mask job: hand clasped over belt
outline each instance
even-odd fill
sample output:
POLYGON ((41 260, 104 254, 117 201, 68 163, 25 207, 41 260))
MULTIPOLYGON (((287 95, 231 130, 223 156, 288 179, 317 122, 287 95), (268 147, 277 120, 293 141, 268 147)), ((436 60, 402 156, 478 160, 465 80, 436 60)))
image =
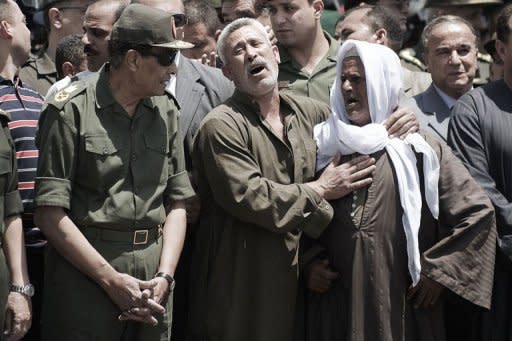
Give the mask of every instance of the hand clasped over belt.
POLYGON ((162 224, 145 229, 141 229, 129 231, 114 230, 102 228, 94 227, 80 227, 81 231, 87 239, 99 239, 107 241, 113 241, 130 243, 134 245, 144 245, 151 241, 157 240, 162 234, 162 224))

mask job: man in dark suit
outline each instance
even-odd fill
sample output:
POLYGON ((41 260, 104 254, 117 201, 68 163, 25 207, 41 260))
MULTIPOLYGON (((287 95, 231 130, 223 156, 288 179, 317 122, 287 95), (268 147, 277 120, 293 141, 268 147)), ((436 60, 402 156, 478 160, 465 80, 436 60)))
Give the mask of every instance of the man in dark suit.
POLYGON ((422 35, 422 43, 425 48, 425 56, 428 68, 432 76, 432 83, 426 91, 414 97, 418 106, 424 114, 419 116, 420 126, 434 135, 446 141, 451 108, 460 97, 472 88, 477 66, 477 51, 478 41, 473 27, 461 17, 447 15, 438 17, 427 24, 422 35))

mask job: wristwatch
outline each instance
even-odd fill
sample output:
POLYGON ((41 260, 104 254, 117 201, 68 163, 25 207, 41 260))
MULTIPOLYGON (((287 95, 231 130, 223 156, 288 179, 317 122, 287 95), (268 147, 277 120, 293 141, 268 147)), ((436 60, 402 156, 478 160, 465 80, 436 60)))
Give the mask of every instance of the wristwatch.
POLYGON ((173 291, 175 287, 175 282, 174 278, 170 275, 164 272, 159 272, 153 277, 161 277, 165 279, 168 283, 169 287, 169 291, 173 291))
POLYGON ((10 289, 11 292, 16 292, 24 295, 30 298, 30 297, 34 296, 35 292, 35 288, 34 287, 31 283, 27 283, 29 284, 19 286, 17 285, 11 284, 10 289))

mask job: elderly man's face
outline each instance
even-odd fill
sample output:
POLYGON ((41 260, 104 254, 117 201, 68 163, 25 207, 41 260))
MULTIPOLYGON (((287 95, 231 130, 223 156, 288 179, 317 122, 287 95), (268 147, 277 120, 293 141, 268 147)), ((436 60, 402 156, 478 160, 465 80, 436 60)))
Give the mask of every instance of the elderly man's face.
POLYGON ((274 90, 277 85, 279 56, 278 49, 269 42, 265 32, 261 32, 255 26, 244 26, 229 35, 225 41, 224 52, 226 61, 223 70, 224 74, 235 83, 237 89, 255 98, 266 95, 274 90))
POLYGON ((349 57, 344 59, 342 63, 341 84, 341 89, 347 114, 349 119, 354 125, 361 126, 365 125, 371 122, 371 118, 369 110, 367 92, 365 73, 364 66, 359 57, 349 57))
POLYGON ((433 79, 433 83, 443 91, 450 96, 457 99, 471 89, 473 80, 475 76, 477 68, 477 51, 475 37, 472 33, 469 27, 461 23, 445 23, 435 26, 427 45, 426 62, 433 79))

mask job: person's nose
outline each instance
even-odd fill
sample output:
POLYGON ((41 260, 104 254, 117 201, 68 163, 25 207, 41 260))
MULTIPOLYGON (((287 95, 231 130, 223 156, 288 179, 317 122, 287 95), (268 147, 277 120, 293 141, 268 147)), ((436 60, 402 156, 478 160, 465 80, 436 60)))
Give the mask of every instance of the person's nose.
POLYGON ((449 63, 457 65, 461 63, 461 61, 460 56, 456 50, 455 50, 453 51, 452 51, 449 57, 449 63))
POLYGON ((86 33, 85 32, 82 36, 81 40, 84 45, 86 45, 90 44, 89 37, 88 39, 88 34, 86 33))
POLYGON ((351 83, 348 79, 343 81, 342 81, 341 85, 341 89, 345 92, 350 92, 352 91, 352 87, 351 83))
POLYGON ((247 57, 250 62, 251 62, 256 58, 257 54, 257 49, 251 46, 248 46, 246 49, 247 57))
POLYGON ((271 15, 271 20, 273 24, 275 22, 276 25, 279 26, 283 25, 286 20, 286 17, 282 10, 276 9, 274 13, 272 14, 271 15))

